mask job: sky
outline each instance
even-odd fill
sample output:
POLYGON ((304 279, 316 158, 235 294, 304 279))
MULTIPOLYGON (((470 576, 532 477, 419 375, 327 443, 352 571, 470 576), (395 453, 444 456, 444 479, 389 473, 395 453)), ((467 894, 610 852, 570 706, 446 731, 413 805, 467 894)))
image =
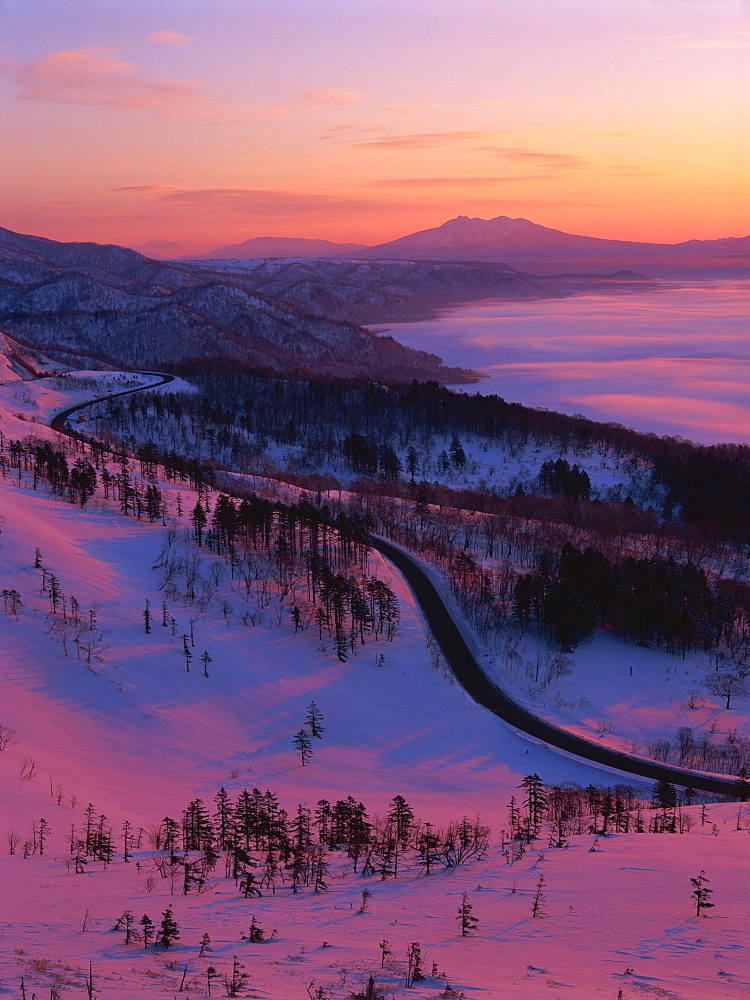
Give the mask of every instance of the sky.
POLYGON ((16 0, 0 0, 1 226, 54 239, 118 243, 165 256, 202 251, 259 236, 289 236, 375 244, 438 225, 457 215, 522 217, 553 228, 597 237, 665 242, 750 235, 750 3, 743 0, 371 0, 16 0))

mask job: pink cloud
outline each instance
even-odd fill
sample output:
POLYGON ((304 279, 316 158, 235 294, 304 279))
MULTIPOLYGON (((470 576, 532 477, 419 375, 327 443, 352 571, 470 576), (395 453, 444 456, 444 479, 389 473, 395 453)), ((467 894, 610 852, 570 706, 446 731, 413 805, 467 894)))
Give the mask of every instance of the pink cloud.
POLYGON ((382 179, 372 181, 364 186, 387 187, 434 188, 461 187, 475 187, 492 186, 511 181, 515 182, 531 180, 536 181, 540 179, 538 174, 510 174, 503 176, 481 177, 475 177, 411 178, 382 179))
POLYGON ((407 117, 412 116, 426 109, 443 108, 447 105, 440 102, 428 102, 430 103, 409 104, 405 103, 401 104, 385 104, 381 106, 381 110, 394 115, 407 117))
POLYGON ((140 73, 135 64, 115 58, 112 47, 93 45, 55 52, 43 58, 15 68, 13 76, 19 88, 18 98, 24 100, 135 110, 151 110, 194 103, 200 98, 198 84, 193 81, 179 81, 149 77, 140 73))
POLYGON ((173 190, 171 187, 163 185, 131 185, 112 189, 113 192, 118 193, 133 193, 137 194, 152 193, 163 191, 169 191, 173 190))
POLYGON ((380 213, 386 210, 413 210, 412 203, 396 204, 377 200, 300 192, 259 189, 230 188, 190 189, 171 189, 158 186, 143 185, 116 189, 126 193, 140 193, 149 200, 160 204, 212 208, 220 212, 236 212, 250 215, 272 217, 297 217, 301 215, 325 216, 358 213, 380 213))
POLYGON ((494 133, 466 131, 449 131, 451 132, 431 133, 393 134, 376 139, 357 141, 353 145, 372 148, 413 148, 422 149, 437 148, 455 145, 474 145, 478 142, 489 141, 496 137, 494 133))
POLYGON ((290 103, 294 106, 300 106, 315 109, 324 109, 334 107, 338 107, 361 102, 365 97, 361 94, 354 92, 332 89, 317 89, 305 91, 290 103))
POLYGON ((590 165, 590 161, 579 155, 563 153, 551 153, 529 149, 485 147, 485 151, 498 154, 508 163, 516 165, 539 167, 560 170, 582 169, 590 165))
POLYGON ((179 31, 171 30, 164 30, 154 32, 146 36, 147 39, 159 44, 181 44, 192 39, 193 36, 185 34, 179 31))

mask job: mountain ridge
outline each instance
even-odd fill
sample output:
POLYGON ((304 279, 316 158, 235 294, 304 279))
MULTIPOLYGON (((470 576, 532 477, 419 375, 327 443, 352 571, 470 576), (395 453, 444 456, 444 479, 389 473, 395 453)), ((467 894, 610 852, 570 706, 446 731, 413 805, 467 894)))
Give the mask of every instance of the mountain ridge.
POLYGON ((325 240, 287 237, 255 237, 236 244, 230 244, 205 253, 182 256, 178 261, 209 260, 253 260, 278 257, 291 258, 302 257, 310 259, 323 259, 367 249, 366 245, 359 243, 338 243, 325 240))
POLYGON ((0 229, 0 328, 23 347, 75 366, 155 368, 180 373, 210 370, 270 370, 293 374, 331 374, 399 380, 418 378, 455 379, 468 373, 442 367, 438 356, 407 348, 388 336, 379 336, 347 320, 328 319, 263 294, 237 278, 171 262, 155 261, 127 248, 89 243, 63 243, 0 229))
POLYGON ((358 252, 354 255, 358 259, 402 259, 445 260, 448 252, 453 260, 502 260, 512 263, 520 258, 558 260, 590 256, 595 259, 638 259, 652 257, 711 257, 750 256, 750 237, 728 237, 716 240, 691 240, 673 244, 612 240, 573 234, 543 226, 526 219, 500 216, 488 220, 458 216, 437 227, 417 232, 358 252))

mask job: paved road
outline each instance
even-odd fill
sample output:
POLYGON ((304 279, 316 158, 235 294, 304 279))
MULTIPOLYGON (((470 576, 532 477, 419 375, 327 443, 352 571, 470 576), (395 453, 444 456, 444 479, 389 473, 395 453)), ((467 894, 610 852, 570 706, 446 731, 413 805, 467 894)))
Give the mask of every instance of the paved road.
POLYGON ((669 766, 616 751, 565 731, 535 716, 511 699, 489 679, 480 666, 453 617, 453 613, 418 561, 404 550, 383 539, 372 537, 371 545, 393 563, 406 579, 438 644, 457 679, 475 701, 512 726, 553 746, 590 761, 631 774, 655 780, 665 779, 672 784, 739 797, 741 792, 747 793, 736 779, 729 776, 725 778, 669 766))
POLYGON ((65 424, 71 415, 81 409, 99 402, 104 402, 111 398, 136 392, 166 384, 174 380, 175 376, 157 372, 135 372, 131 374, 147 375, 154 377, 158 381, 130 389, 114 392, 70 406, 54 416, 50 423, 52 429, 65 434, 65 424))
MULTIPOLYGON (((402 573, 416 597, 425 619, 458 681, 475 701, 512 726, 546 743, 586 760, 630 774, 655 780, 664 779, 673 784, 736 797, 747 797, 749 789, 731 776, 721 777, 669 766, 616 751, 565 731, 535 716, 511 699, 489 679, 480 666, 453 617, 453 613, 418 561, 406 551, 383 539, 373 537, 370 543, 402 573)), ((157 379, 154 383, 105 395, 67 408, 55 416, 50 423, 53 429, 65 433, 65 423, 72 414, 92 404, 173 381, 175 376, 154 372, 139 372, 157 379)))

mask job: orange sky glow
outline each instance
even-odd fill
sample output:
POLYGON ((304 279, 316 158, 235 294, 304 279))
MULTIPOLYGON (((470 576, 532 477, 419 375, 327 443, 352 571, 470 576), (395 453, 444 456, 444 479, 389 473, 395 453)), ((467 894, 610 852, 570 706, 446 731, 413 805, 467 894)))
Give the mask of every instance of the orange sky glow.
POLYGON ((118 243, 170 257, 261 236, 293 236, 372 244, 441 224, 455 215, 524 217, 553 228, 607 238, 665 242, 750 235, 750 5, 739 0, 396 0, 95 0, 7 0, 0 7, 0 105, 4 125, 0 226, 52 238, 118 243))

